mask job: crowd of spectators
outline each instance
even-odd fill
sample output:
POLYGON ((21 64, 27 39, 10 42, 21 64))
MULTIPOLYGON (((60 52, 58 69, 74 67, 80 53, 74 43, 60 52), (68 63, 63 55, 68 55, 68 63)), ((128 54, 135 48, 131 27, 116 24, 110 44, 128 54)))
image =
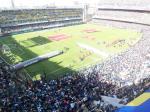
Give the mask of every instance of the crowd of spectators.
POLYGON ((0 13, 0 24, 4 24, 5 25, 13 23, 13 24, 24 23, 30 22, 45 21, 50 21, 62 18, 66 18, 66 17, 70 18, 75 17, 82 17, 82 9, 80 8, 54 8, 50 9, 30 9, 14 10, 2 10, 0 13))
POLYGON ((137 85, 134 84, 130 86, 126 86, 122 88, 119 86, 115 85, 110 82, 104 80, 100 80, 98 74, 89 74, 87 75, 79 73, 75 73, 71 75, 68 75, 59 79, 53 80, 48 80, 44 77, 43 76, 41 80, 33 81, 27 81, 23 84, 21 84, 15 79, 13 74, 11 73, 13 72, 7 72, 11 70, 10 69, 8 65, 3 64, 0 69, 0 105, 1 111, 6 112, 12 111, 13 112, 19 111, 26 112, 31 112, 29 111, 36 112, 48 112, 46 111, 53 112, 113 112, 118 108, 104 101, 101 96, 105 96, 122 99, 121 103, 126 104, 140 94, 149 87, 149 83, 150 79, 145 79, 143 80, 137 85))
POLYGON ((80 19, 71 19, 70 17, 70 20, 65 20, 50 22, 43 21, 39 22, 36 22, 32 24, 31 23, 29 24, 17 25, 9 26, 1 28, 2 35, 3 34, 8 34, 18 32, 25 32, 37 30, 41 30, 49 28, 53 28, 58 27, 67 26, 77 24, 81 24, 82 22, 82 20, 80 19))
POLYGON ((32 9, 14 10, 2 10, 0 13, 0 23, 1 31, 0 31, 2 34, 6 34, 19 32, 30 31, 40 29, 51 28, 59 26, 62 26, 76 24, 82 23, 82 9, 80 8, 61 8, 63 9, 58 8, 54 8, 52 9, 32 9))
POLYGON ((96 75, 91 75, 88 77, 84 77, 86 76, 80 74, 69 75, 59 79, 55 80, 51 80, 47 81, 43 76, 41 80, 32 82, 28 81, 24 84, 20 85, 21 84, 18 85, 19 82, 14 79, 11 72, 7 72, 10 70, 8 66, 3 64, 3 65, 0 69, 0 88, 1 86, 0 93, 0 103, 1 111, 5 112, 12 111, 17 111, 30 112, 28 111, 37 112, 43 112, 47 111, 54 112, 88 112, 92 111, 93 112, 97 109, 101 112, 111 112, 116 108, 109 104, 105 104, 105 103, 101 98, 101 94, 105 95, 105 88, 101 89, 99 89, 100 85, 102 87, 106 85, 112 87, 113 87, 113 85, 99 82, 96 75))

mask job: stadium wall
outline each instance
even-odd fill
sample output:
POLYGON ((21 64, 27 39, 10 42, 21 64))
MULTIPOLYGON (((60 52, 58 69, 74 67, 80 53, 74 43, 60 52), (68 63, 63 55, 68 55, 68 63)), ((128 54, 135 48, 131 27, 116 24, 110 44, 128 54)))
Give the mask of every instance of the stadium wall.
POLYGON ((96 19, 100 20, 115 21, 125 22, 138 24, 149 25, 150 25, 150 20, 149 22, 150 16, 150 1, 144 0, 131 0, 133 1, 125 0, 109 0, 105 1, 103 0, 98 4, 97 9, 95 15, 93 17, 94 21, 96 19))
POLYGON ((108 10, 100 10, 96 13, 98 14, 94 16, 93 19, 98 19, 107 20, 111 20, 115 21, 116 19, 116 21, 129 22, 135 23, 144 24, 150 25, 150 20, 149 22, 150 18, 150 12, 141 12, 133 10, 123 10, 119 11, 118 9, 110 9, 108 10))
POLYGON ((141 7, 142 6, 146 8, 148 8, 150 4, 149 5, 150 1, 148 0, 100 0, 98 4, 100 6, 113 6, 113 7, 117 6, 121 7, 128 6, 126 7, 136 6, 140 6, 141 7))

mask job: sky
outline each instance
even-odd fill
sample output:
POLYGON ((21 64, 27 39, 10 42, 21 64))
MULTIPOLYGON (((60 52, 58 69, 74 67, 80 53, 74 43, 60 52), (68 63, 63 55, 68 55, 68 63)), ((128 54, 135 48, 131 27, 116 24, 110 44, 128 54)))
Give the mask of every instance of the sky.
MULTIPOLYGON (((13 0, 14 1, 15 7, 17 7, 22 8, 20 7, 27 8, 32 8, 36 7, 49 6, 52 4, 54 5, 55 3, 55 6, 71 6, 75 3, 78 4, 89 3, 91 5, 104 4, 102 5, 107 4, 115 4, 124 5, 122 4, 134 5, 136 4, 150 7, 150 0, 13 0)), ((11 0, 0 0, 0 8, 12 8, 11 0)))
MULTIPOLYGON (((89 2, 88 3, 90 2, 90 4, 93 4, 97 2, 99 0, 13 0, 16 7, 31 7, 44 6, 52 4, 55 4, 57 6, 70 6, 74 4, 72 3, 77 3, 82 4, 80 3, 85 3, 89 2)), ((0 8, 8 8, 12 7, 11 2, 11 0, 0 0, 0 8)))

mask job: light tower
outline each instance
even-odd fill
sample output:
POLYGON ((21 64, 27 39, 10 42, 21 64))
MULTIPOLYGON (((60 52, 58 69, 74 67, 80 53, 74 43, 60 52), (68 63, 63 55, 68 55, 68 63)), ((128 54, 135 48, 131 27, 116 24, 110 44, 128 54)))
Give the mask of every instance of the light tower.
POLYGON ((11 5, 13 10, 15 7, 14 0, 11 0, 11 5))
POLYGON ((87 16, 88 6, 89 5, 85 4, 83 10, 83 22, 87 22, 87 16))

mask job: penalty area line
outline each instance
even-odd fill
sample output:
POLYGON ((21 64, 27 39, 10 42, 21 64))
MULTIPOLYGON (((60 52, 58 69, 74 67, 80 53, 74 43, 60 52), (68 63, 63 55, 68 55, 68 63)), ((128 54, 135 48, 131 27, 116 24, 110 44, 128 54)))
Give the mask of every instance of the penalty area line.
POLYGON ((51 72, 50 71, 50 75, 52 73, 54 73, 61 70, 61 69, 65 69, 64 68, 60 68, 55 70, 51 72))

